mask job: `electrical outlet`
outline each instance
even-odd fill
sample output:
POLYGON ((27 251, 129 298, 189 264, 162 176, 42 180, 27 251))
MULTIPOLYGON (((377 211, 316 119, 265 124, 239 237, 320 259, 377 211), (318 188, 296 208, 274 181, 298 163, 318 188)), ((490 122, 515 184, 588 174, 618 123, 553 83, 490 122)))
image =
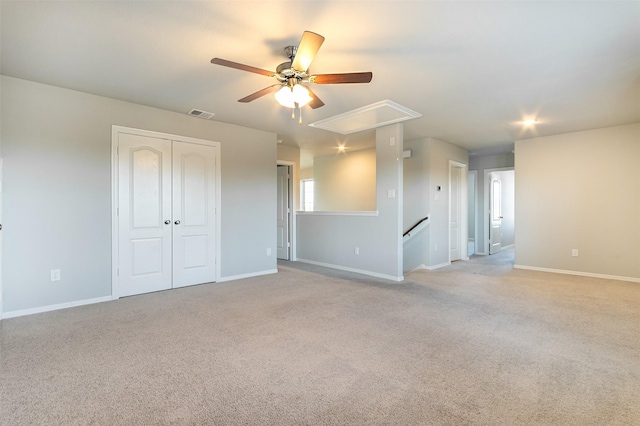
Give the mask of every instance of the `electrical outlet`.
POLYGON ((434 252, 437 252, 438 251, 438 247, 437 244, 434 244, 434 252))
POLYGON ((578 257, 579 255, 578 249, 572 249, 572 257, 578 257))
POLYGON ((60 271, 59 269, 55 269, 50 271, 50 280, 51 282, 60 281, 61 277, 60 271))
POLYGON ((360 253, 359 247, 355 247, 354 249, 354 253, 355 255, 359 255, 360 253))
POLYGON ((271 248, 267 248, 266 251, 267 256, 271 256, 271 248))

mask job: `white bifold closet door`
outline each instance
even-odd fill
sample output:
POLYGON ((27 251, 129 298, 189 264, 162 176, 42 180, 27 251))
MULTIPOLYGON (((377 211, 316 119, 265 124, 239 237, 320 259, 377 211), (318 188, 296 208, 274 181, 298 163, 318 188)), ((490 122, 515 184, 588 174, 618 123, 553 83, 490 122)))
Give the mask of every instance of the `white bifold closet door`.
POLYGON ((118 144, 118 297, 216 281, 215 225, 216 152, 213 147, 146 136, 120 133, 118 144))

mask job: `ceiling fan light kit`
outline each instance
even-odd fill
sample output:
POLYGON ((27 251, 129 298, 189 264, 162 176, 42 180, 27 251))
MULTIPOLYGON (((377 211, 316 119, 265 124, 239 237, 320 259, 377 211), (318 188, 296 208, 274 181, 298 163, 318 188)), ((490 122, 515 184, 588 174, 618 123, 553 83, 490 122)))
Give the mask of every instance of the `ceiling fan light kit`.
POLYGON ((308 104, 312 99, 307 88, 306 88, 300 84, 296 84, 292 86, 283 86, 276 92, 275 97, 278 102, 283 106, 289 108, 302 107, 308 104))
POLYGON ((281 63, 274 72, 218 58, 212 58, 211 63, 258 74, 278 79, 278 83, 256 92, 238 100, 243 103, 248 103, 267 94, 275 92, 275 99, 283 106, 294 109, 309 105, 312 109, 321 108, 324 104, 306 84, 335 84, 358 83, 369 83, 374 75, 370 72, 365 72, 334 74, 322 74, 312 75, 308 74, 308 69, 319 49, 324 41, 324 37, 309 31, 305 31, 298 46, 285 46, 285 53, 290 61, 281 63))

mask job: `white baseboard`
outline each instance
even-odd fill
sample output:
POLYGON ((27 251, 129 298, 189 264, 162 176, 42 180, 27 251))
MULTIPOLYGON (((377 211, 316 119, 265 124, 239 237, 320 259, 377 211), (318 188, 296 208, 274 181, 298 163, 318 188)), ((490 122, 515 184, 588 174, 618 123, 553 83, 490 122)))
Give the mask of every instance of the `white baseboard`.
POLYGON ((259 271, 259 272, 244 274, 219 278, 216 282, 221 282, 232 281, 242 279, 255 277, 265 275, 274 274, 278 272, 277 268, 271 270, 259 271))
POLYGON ((537 271, 571 275, 615 280, 635 282, 636 283, 640 283, 640 278, 629 277, 600 274, 584 272, 577 271, 565 270, 546 268, 515 264, 513 268, 518 269, 537 271))
MULTIPOLYGON (((409 272, 409 273, 414 272, 420 270, 434 270, 443 267, 448 266, 452 263, 448 262, 447 262, 436 265, 430 266, 423 264, 422 264, 415 268, 410 271, 409 272)), ((461 260, 465 260, 466 259, 461 259, 461 260)))
POLYGON ((352 272, 375 277, 389 280, 397 282, 400 282, 404 280, 404 276, 397 277, 392 275, 382 274, 370 271, 347 267, 321 262, 298 258, 299 262, 311 264, 345 271, 352 272))
MULTIPOLYGON (((47 312, 74 307, 104 302, 118 299, 111 296, 106 296, 104 297, 75 301, 61 304, 51 305, 21 310, 5 312, 0 316, 0 319, 8 319, 28 315, 47 312)), ((245 278, 277 273, 277 269, 262 271, 254 273, 233 276, 220 278, 217 282, 230 281, 245 278)))
POLYGON ((427 266, 426 265, 425 269, 430 270, 434 270, 443 267, 448 266, 452 263, 450 262, 445 262, 443 263, 435 265, 427 266))
POLYGON ((420 270, 426 270, 429 268, 424 264, 420 264, 420 265, 413 269, 407 272, 407 273, 411 273, 420 270))
POLYGON ((40 307, 21 310, 7 312, 3 313, 2 318, 3 319, 13 318, 28 315, 47 312, 57 310, 104 302, 113 300, 111 296, 106 296, 98 298, 88 299, 60 304, 44 306, 40 307))

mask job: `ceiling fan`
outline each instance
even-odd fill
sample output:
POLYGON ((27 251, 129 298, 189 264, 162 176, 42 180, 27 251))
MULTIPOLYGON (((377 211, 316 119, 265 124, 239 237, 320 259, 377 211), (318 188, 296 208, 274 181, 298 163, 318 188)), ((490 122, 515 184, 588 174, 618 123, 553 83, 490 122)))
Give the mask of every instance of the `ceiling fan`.
POLYGON ((280 104, 286 107, 299 109, 303 106, 308 105, 313 109, 321 107, 325 104, 306 84, 334 84, 357 83, 369 83, 373 76, 372 72, 365 72, 330 74, 309 74, 308 69, 324 40, 323 36, 309 31, 305 31, 298 46, 289 46, 285 48, 285 53, 290 61, 279 64, 274 72, 218 58, 212 58, 211 63, 276 78, 278 83, 265 88, 238 100, 238 102, 248 103, 270 93, 276 92, 275 97, 280 104))

